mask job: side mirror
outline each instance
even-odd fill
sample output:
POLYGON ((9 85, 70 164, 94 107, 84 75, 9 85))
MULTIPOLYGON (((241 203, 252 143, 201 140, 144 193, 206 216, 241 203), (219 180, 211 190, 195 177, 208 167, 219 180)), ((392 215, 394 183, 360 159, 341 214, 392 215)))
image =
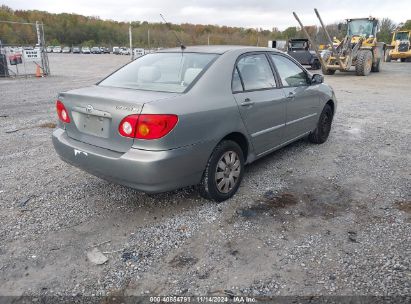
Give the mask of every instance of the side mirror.
POLYGON ((342 25, 343 27, 342 23, 339 23, 338 26, 338 31, 341 31, 342 29, 342 25))
POLYGON ((324 79, 324 77, 322 75, 318 74, 314 74, 311 79, 311 84, 319 84, 323 83, 324 79))

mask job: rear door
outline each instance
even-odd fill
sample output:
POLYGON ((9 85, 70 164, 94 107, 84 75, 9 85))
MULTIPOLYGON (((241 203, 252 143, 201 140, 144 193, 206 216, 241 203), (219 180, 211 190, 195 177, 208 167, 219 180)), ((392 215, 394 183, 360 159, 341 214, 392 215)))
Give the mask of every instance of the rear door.
POLYGON ((286 119, 285 136, 286 140, 291 140, 314 129, 318 119, 319 105, 318 85, 311 86, 309 77, 306 71, 290 59, 278 53, 271 53, 270 55, 278 74, 282 84, 284 93, 287 98, 286 107, 286 119))
POLYGON ((274 76, 272 68, 265 53, 260 52, 242 55, 238 60, 233 75, 232 86, 233 94, 248 132, 251 137, 253 146, 257 155, 265 152, 280 144, 282 140, 285 123, 285 98, 283 90, 279 88, 274 76))

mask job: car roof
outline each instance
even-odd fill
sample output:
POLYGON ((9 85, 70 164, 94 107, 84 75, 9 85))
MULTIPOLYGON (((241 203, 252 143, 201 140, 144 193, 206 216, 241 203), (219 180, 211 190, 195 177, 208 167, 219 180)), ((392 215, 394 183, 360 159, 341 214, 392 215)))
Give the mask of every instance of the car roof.
MULTIPOLYGON (((261 47, 248 46, 234 45, 201 45, 197 46, 186 46, 184 52, 197 53, 203 53, 222 54, 230 51, 239 50, 243 50, 244 52, 265 51, 272 51, 277 52, 279 51, 273 48, 261 47)), ((179 47, 174 48, 164 49, 157 51, 157 53, 168 52, 181 52, 181 48, 179 47)))

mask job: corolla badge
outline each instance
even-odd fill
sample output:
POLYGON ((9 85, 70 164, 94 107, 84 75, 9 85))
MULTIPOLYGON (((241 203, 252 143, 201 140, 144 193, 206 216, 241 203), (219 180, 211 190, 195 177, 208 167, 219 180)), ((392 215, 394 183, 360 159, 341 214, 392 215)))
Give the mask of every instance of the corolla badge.
POLYGON ((93 110, 94 109, 92 105, 87 105, 86 110, 88 113, 91 113, 93 110))

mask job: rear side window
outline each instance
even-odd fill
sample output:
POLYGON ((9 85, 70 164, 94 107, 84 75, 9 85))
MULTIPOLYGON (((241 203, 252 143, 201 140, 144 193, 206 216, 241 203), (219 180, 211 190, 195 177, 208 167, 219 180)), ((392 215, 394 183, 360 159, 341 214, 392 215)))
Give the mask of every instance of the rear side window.
POLYGON ((269 63, 265 55, 266 54, 251 54, 243 57, 238 61, 236 69, 233 76, 233 92, 242 90, 241 83, 239 83, 237 78, 241 77, 242 81, 244 85, 244 90, 248 91, 252 90, 269 89, 276 87, 274 76, 269 63), (235 88, 241 88, 240 90, 235 90, 235 88))
POLYGON ((197 79, 200 75, 212 62, 218 55, 206 53, 156 53, 150 54, 140 57, 103 80, 99 85, 135 89, 181 93, 187 89, 193 81, 197 79))
POLYGON ((238 70, 238 68, 236 67, 233 75, 232 86, 232 91, 235 92, 239 92, 243 91, 243 87, 241 81, 238 70))
POLYGON ((303 69, 297 65, 292 61, 284 56, 273 54, 270 55, 277 69, 279 75, 281 79, 283 86, 288 87, 305 86, 309 84, 307 75, 303 69))

